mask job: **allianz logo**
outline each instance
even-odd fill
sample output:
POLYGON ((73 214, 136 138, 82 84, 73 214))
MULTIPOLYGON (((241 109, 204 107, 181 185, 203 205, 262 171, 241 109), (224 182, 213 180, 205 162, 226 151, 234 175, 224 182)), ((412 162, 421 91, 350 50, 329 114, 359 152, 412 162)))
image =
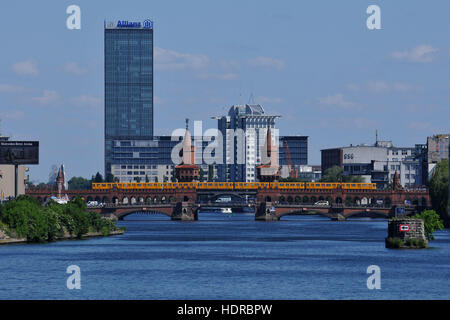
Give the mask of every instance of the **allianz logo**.
POLYGON ((132 22, 124 20, 120 21, 121 20, 118 21, 116 27, 119 28, 144 28, 151 29, 153 24, 153 23, 151 20, 147 19, 142 22, 132 22))

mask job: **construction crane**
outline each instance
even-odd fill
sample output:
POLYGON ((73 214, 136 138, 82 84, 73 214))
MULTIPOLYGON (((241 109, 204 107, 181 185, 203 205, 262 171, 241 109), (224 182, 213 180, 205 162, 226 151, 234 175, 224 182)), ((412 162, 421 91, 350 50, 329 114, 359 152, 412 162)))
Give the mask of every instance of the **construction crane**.
POLYGON ((298 172, 295 168, 292 162, 291 154, 289 148, 288 143, 289 142, 285 141, 285 148, 287 163, 288 164, 289 176, 291 178, 298 178, 298 172))

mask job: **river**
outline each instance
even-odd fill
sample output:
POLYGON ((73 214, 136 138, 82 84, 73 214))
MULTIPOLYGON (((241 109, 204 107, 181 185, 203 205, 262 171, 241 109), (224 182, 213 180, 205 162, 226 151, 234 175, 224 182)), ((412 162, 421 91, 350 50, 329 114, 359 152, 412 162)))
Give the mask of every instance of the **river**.
POLYGON ((200 213, 198 222, 177 222, 161 215, 132 214, 118 224, 127 228, 125 235, 81 240, 72 240, 41 244, 20 244, 0 246, 0 299, 450 299, 450 230, 436 231, 436 240, 430 243, 430 249, 414 250, 394 250, 385 248, 384 239, 387 234, 387 219, 351 219, 341 222, 318 216, 284 216, 280 222, 255 222, 253 216, 244 214, 228 215, 217 213, 200 213), (66 286, 67 275, 66 268, 70 265, 78 265, 81 271, 81 290, 69 290, 66 286), (369 290, 365 284, 369 276, 366 272, 369 265, 378 265, 381 271, 381 290, 369 290))

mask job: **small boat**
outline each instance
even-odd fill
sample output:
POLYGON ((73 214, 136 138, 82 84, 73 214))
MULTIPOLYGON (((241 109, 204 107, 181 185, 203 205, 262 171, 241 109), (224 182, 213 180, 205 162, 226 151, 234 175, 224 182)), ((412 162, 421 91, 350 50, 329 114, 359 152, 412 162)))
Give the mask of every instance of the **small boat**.
POLYGON ((221 208, 221 213, 230 214, 232 213, 232 209, 230 208, 221 208))

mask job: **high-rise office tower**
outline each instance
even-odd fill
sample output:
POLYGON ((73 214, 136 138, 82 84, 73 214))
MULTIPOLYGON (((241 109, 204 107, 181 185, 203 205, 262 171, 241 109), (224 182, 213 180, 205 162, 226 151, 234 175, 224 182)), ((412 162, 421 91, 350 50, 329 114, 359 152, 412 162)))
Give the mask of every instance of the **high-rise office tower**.
POLYGON ((153 125, 154 120, 153 111, 153 23, 150 19, 142 22, 119 21, 113 22, 105 22, 104 31, 105 79, 105 176, 108 177, 112 172, 112 168, 115 163, 123 164, 122 155, 114 151, 114 147, 129 147, 127 156, 130 160, 130 165, 134 162, 132 158, 138 158, 141 145, 145 145, 154 138, 153 125))
POLYGON ((252 104, 254 105, 233 105, 230 109, 227 116, 214 117, 218 122, 218 128, 223 138, 223 163, 218 165, 218 178, 220 181, 247 182, 253 182, 257 181, 256 166, 260 165, 263 161, 262 147, 266 143, 267 131, 270 127, 274 139, 272 144, 278 146, 278 131, 275 127, 275 122, 279 115, 270 115, 265 113, 261 105, 252 104))

